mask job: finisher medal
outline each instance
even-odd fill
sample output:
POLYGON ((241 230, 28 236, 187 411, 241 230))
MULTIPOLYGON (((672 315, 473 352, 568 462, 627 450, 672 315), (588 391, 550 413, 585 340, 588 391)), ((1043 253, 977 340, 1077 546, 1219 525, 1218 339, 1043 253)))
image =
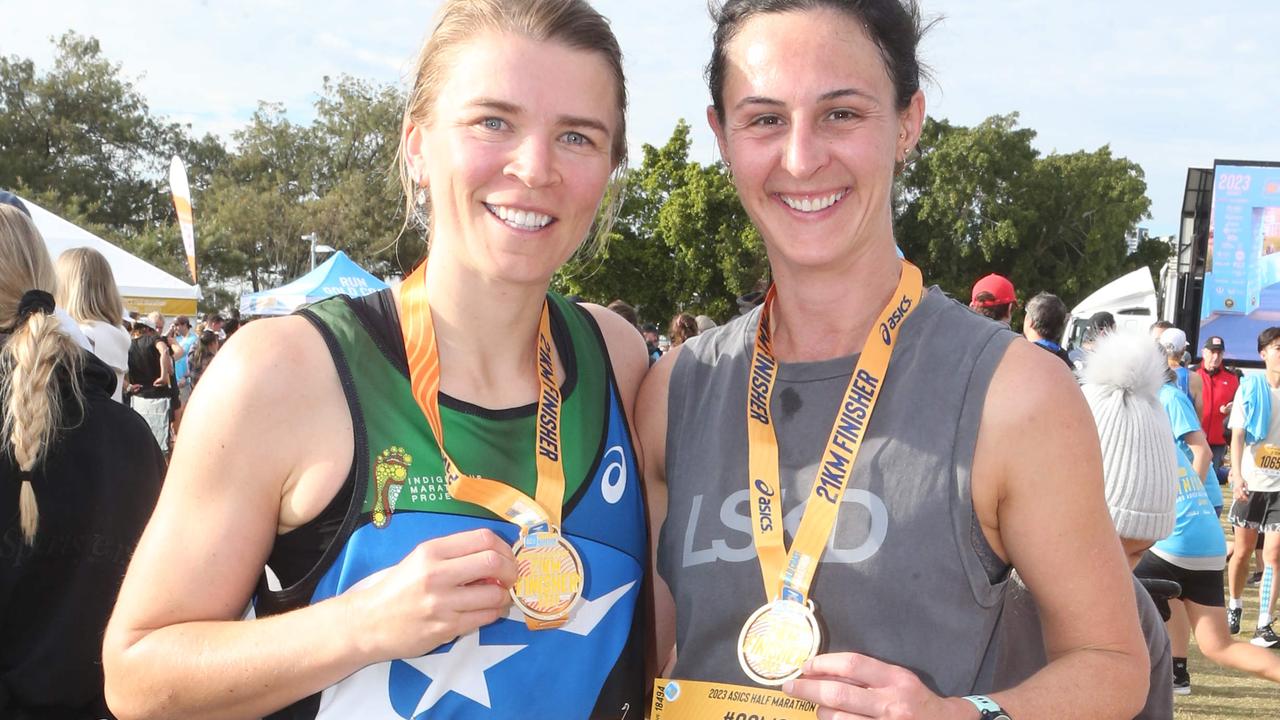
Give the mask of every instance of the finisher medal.
POLYGON ((759 608, 747 620, 740 633, 737 650, 741 667, 752 680, 763 685, 778 686, 799 675, 804 664, 816 655, 820 644, 821 636, 816 617, 810 604, 803 604, 792 600, 780 599, 759 608))
POLYGON ((517 579, 510 591, 513 602, 527 617, 540 622, 543 629, 563 624, 569 613, 581 597, 584 577, 581 559, 570 543, 554 529, 524 533, 513 547, 518 571, 517 579))
POLYGON ((513 601, 525 616, 526 625, 534 631, 562 626, 583 592, 585 570, 581 557, 560 532, 565 486, 560 433, 562 398, 557 384, 549 306, 544 300, 535 352, 539 387, 535 449, 537 480, 534 497, 530 497, 508 483, 462 472, 446 450, 443 424, 439 409, 440 361, 425 284, 425 263, 407 277, 401 287, 401 324, 409 366, 412 391, 437 441, 449 493, 456 500, 476 504, 520 527, 520 535, 513 548, 518 570, 517 581, 509 590, 513 601))
POLYGON ((747 398, 749 486, 753 538, 760 565, 767 604, 751 615, 740 632, 738 656, 745 674, 760 685, 779 685, 800 674, 802 666, 818 652, 821 636, 809 592, 821 555, 833 531, 841 502, 885 380, 888 364, 904 321, 919 304, 923 290, 920 270, 904 261, 897 288, 867 336, 838 412, 803 514, 789 549, 783 538, 780 505, 773 500, 782 496, 777 443, 770 404, 779 364, 772 351, 771 309, 776 293, 771 289, 762 307, 751 364, 747 398))

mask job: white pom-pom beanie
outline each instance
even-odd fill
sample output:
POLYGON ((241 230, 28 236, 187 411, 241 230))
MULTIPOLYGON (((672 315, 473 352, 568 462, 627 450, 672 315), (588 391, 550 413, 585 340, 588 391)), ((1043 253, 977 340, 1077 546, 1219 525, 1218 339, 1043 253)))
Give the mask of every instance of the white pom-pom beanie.
POLYGON ((1099 340, 1084 369, 1082 389, 1096 421, 1102 454, 1105 498, 1118 534, 1122 538, 1156 541, 1170 535, 1175 525, 1178 465, 1171 427, 1157 396, 1167 369, 1166 361, 1154 342, 1147 336, 1134 333, 1112 333, 1099 340))

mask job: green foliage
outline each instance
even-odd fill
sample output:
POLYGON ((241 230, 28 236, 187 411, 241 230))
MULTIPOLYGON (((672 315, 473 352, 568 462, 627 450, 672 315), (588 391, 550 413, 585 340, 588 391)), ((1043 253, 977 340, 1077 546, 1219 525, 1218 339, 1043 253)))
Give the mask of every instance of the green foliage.
MULTIPOLYGON (((196 143, 187 138, 179 125, 160 121, 151 115, 146 102, 130 80, 123 78, 120 66, 103 58, 98 41, 69 32, 55 41, 58 52, 52 71, 37 75, 33 62, 14 56, 0 59, 0 186, 32 188, 56 193, 57 197, 91 199, 70 210, 121 238, 133 237, 142 226, 165 215, 165 200, 156 192, 171 155, 196 143)), ((65 209, 55 202, 54 210, 65 209)))
POLYGON ((606 248, 595 258, 570 264, 558 278, 558 288, 604 304, 620 297, 636 307, 643 320, 664 326, 675 313, 707 314, 721 322, 736 314, 735 297, 753 289, 768 267, 761 240, 740 205, 735 190, 722 164, 705 166, 689 160, 690 128, 682 119, 664 147, 643 146, 641 167, 628 171, 621 209, 606 248))
MULTIPOLYGON (((102 52, 97 40, 70 33, 56 39, 57 59, 46 73, 22 57, 0 57, 0 187, 9 187, 181 278, 187 275, 167 179, 168 160, 176 153, 188 164, 196 217, 197 251, 207 309, 224 307, 238 288, 263 289, 291 280, 309 269, 309 233, 381 276, 405 271, 423 254, 423 239, 416 230, 405 231, 401 193, 394 169, 403 98, 395 88, 350 77, 325 79, 309 126, 290 121, 283 106, 264 102, 227 148, 217 136, 191 137, 190 128, 155 118, 133 83, 102 52)), ((1044 288, 1072 303, 1121 273, 1146 264, 1157 271, 1170 251, 1154 240, 1126 256, 1124 237, 1149 210, 1142 170, 1128 159, 1114 157, 1109 148, 1043 157, 1033 148, 1034 130, 1018 127, 1016 114, 993 117, 971 128, 929 119, 923 131, 920 158, 906 169, 895 190, 897 241, 930 281, 963 298, 976 277, 994 271, 1009 275, 1025 299, 1044 288)), ((681 120, 664 146, 643 146, 640 167, 624 172, 619 215, 599 255, 572 261, 555 279, 556 288, 603 304, 619 297, 638 307, 642 319, 664 325, 676 312, 705 313, 722 322, 736 313, 735 297, 758 288, 769 270, 762 240, 743 210, 724 165, 690 161, 690 126, 681 120)))
POLYGON ((954 126, 944 121, 927 120, 920 143, 920 157, 902 174, 898 196, 897 239, 907 257, 921 266, 927 278, 956 296, 966 298, 973 281, 990 271, 1009 276, 1024 301, 1043 289, 1054 293, 1070 305, 1122 273, 1149 262, 1157 272, 1164 258, 1154 245, 1129 258, 1124 238, 1148 212, 1150 205, 1141 168, 1127 159, 1114 157, 1109 148, 1041 157, 1031 144, 1036 133, 1017 126, 1017 114, 992 117, 973 128, 954 126))

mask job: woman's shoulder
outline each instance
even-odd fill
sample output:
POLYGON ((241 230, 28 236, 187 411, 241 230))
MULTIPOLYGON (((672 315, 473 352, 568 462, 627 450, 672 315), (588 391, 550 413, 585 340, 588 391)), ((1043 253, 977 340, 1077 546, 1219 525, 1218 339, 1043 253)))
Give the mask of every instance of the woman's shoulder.
POLYGON ((283 317, 259 320, 246 324, 224 343, 216 356, 221 375, 231 375, 237 386, 272 395, 290 392, 297 384, 310 382, 316 373, 331 369, 333 365, 327 345, 318 330, 304 316, 293 315, 283 317))
POLYGON ((131 342, 130 336, 122 326, 110 324, 99 320, 91 320, 78 325, 85 336, 91 340, 95 351, 107 348, 126 352, 131 342))
POLYGON ((590 303, 580 303, 579 305, 595 323, 604 342, 606 351, 615 376, 621 388, 625 389, 626 394, 634 395, 648 367, 648 355, 644 341, 637 329, 626 320, 606 307, 590 303))

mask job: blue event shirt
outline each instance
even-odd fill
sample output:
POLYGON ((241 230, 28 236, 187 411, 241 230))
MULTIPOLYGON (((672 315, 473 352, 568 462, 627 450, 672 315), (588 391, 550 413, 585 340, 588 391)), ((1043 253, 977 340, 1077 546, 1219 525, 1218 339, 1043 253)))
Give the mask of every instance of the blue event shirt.
POLYGON ((180 383, 184 381, 189 373, 189 357, 198 340, 194 331, 189 330, 185 336, 175 336, 176 341, 180 344, 184 351, 183 357, 175 361, 175 374, 176 378, 180 383))
MULTIPOLYGON (((1190 463, 1193 457, 1188 444, 1183 439, 1186 434, 1203 430, 1189 397, 1174 384, 1166 383, 1160 388, 1159 399, 1170 422, 1175 442, 1182 456, 1190 463)), ((1216 471, 1211 465, 1205 479, 1204 484, 1207 496, 1213 507, 1218 508, 1223 506, 1222 486, 1218 483, 1216 471)))
POLYGON ((1152 552, 1166 561, 1189 570, 1220 571, 1225 565, 1226 543, 1217 515, 1203 484, 1199 482, 1194 468, 1188 456, 1178 452, 1178 490, 1176 502, 1176 525, 1171 535, 1152 546, 1152 552))

